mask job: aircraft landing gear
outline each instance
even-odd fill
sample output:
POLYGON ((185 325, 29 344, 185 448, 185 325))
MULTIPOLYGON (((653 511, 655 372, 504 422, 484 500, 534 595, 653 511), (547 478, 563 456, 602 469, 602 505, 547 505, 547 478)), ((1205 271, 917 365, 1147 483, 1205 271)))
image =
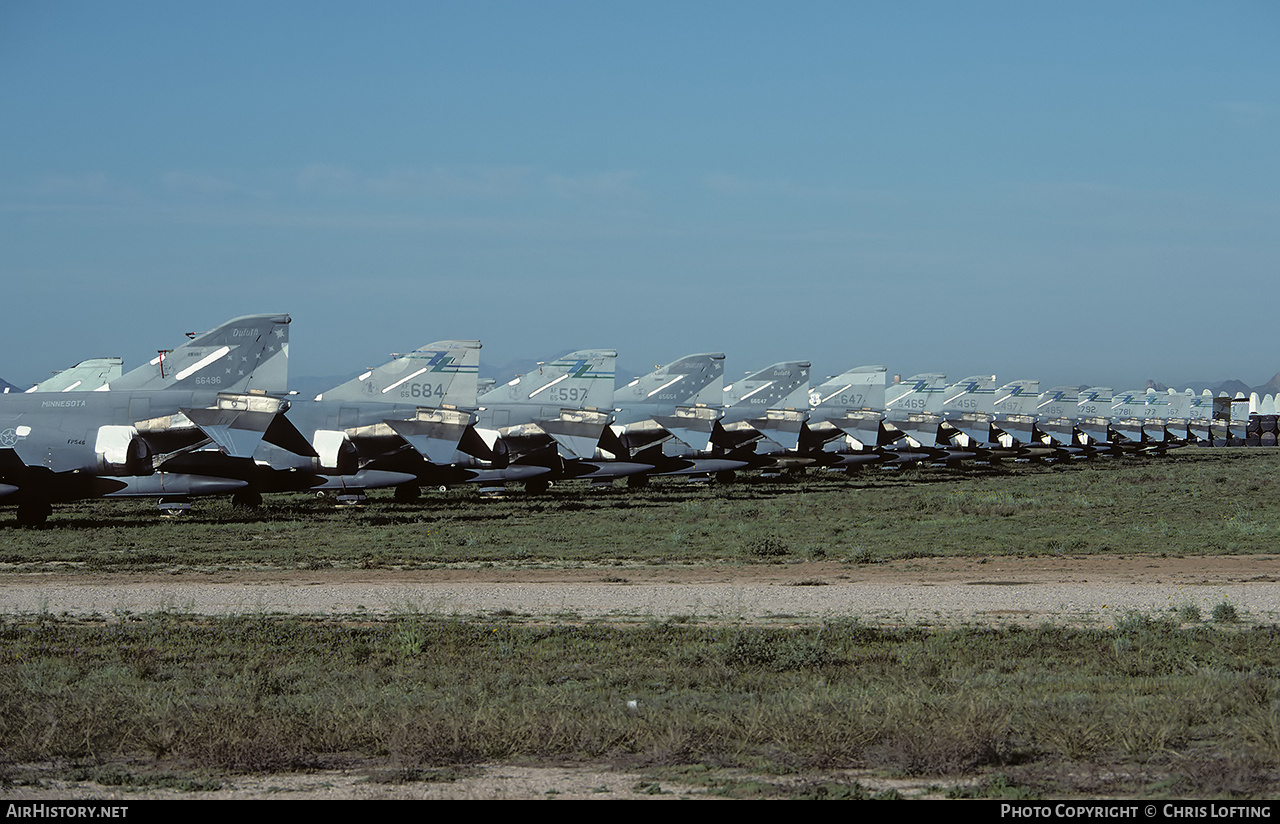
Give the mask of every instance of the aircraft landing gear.
POLYGON ((176 517, 184 515, 190 512, 191 508, 191 503, 189 499, 185 497, 168 497, 161 498, 158 505, 161 515, 167 517, 176 517))

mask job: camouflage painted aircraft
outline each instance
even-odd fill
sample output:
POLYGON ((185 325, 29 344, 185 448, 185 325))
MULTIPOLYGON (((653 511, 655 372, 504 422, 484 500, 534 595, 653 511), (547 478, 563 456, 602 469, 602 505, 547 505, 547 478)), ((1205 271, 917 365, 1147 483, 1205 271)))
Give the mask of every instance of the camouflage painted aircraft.
POLYGON ((0 503, 17 503, 19 523, 42 524, 56 502, 116 494, 168 496, 228 492, 245 485, 241 481, 184 474, 168 475, 161 470, 170 458, 213 442, 235 455, 252 443, 281 436, 278 415, 286 404, 276 396, 286 392, 289 315, 271 314, 236 318, 91 391, 11 393, 0 396, 0 503))

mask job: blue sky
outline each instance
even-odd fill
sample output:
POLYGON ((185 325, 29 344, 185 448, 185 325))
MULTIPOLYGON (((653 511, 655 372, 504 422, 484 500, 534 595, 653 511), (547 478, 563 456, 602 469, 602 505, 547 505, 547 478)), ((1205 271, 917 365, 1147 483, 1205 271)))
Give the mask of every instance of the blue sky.
POLYGON ((293 375, 344 375, 439 338, 481 338, 486 365, 609 346, 636 369, 698 351, 725 351, 730 378, 780 359, 810 358, 817 378, 870 362, 898 371, 1129 386, 1233 378, 1259 385, 1280 369, 1274 333, 1280 298, 1280 4, 1272 2, 374 2, 103 2, 6 0, 0 8, 0 377, 24 386, 87 356, 122 355, 129 366, 235 314, 289 311, 293 375))

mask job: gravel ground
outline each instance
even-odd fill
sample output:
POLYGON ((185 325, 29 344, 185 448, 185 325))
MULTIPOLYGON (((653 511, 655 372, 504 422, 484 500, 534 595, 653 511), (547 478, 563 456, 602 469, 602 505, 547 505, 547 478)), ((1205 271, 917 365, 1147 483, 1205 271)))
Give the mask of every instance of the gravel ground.
POLYGON ((1280 611, 1280 559, 1274 556, 1175 558, 1080 557, 982 560, 936 559, 863 566, 817 563, 710 568, 665 566, 636 568, 560 569, 448 569, 424 571, 318 571, 189 573, 166 575, 0 575, 0 614, 102 616, 168 611, 205 615, 254 614, 377 615, 407 613, 467 616, 510 614, 540 619, 647 621, 676 617, 748 623, 796 623, 855 617, 867 623, 949 625, 960 623, 1041 622, 1106 625, 1130 610, 1154 614, 1194 604, 1206 618, 1225 599, 1248 621, 1275 622, 1280 611))

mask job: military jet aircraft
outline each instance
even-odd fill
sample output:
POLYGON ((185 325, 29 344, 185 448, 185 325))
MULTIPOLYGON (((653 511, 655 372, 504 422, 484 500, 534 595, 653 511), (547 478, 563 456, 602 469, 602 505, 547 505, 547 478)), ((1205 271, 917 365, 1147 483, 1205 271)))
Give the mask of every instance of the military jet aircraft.
POLYGON ((893 457, 878 447, 890 442, 882 425, 885 407, 887 369, 882 365, 858 367, 833 377, 811 390, 809 419, 801 440, 801 451, 818 452, 817 462, 823 466, 849 468, 860 465, 887 462, 893 457))
POLYGON ((440 341, 399 356, 311 399, 292 399, 284 416, 298 437, 256 444, 247 457, 230 455, 226 450, 206 449, 189 453, 166 464, 168 470, 241 479, 248 485, 235 493, 236 503, 256 505, 265 492, 316 490, 333 492, 340 498, 359 498, 366 489, 396 486, 398 499, 412 497, 428 472, 446 469, 474 417, 480 341, 440 341))
POLYGON ((651 471, 628 475, 628 484, 641 486, 650 475, 700 475, 731 471, 747 466, 748 461, 709 456, 708 451, 717 423, 723 415, 723 353, 700 353, 686 356, 634 380, 615 392, 615 422, 611 428, 633 462, 651 465, 651 471))
POLYGON ((211 440, 235 452, 247 441, 280 436, 276 420, 286 403, 268 393, 286 392, 289 315, 269 314, 238 317, 91 391, 11 393, 0 396, 0 503, 17 503, 19 523, 42 524, 56 502, 121 493, 162 496, 227 492, 245 485, 240 481, 189 475, 166 476, 158 471, 172 455, 194 449, 211 440))
POLYGON ((990 461, 1005 459, 1043 459, 1057 456, 1056 448, 1042 439, 1044 435, 1036 430, 1040 397, 1039 382, 1035 380, 1014 381, 997 388, 994 376, 979 376, 966 379, 954 387, 963 390, 944 401, 944 431, 952 443, 973 451, 973 458, 990 461))
MULTIPOLYGON (((524 480, 527 490, 541 492, 555 479, 587 478, 606 472, 599 457, 602 448, 615 456, 626 451, 614 440, 608 427, 612 420, 616 351, 611 349, 580 350, 540 365, 538 369, 481 394, 474 431, 479 437, 462 441, 456 465, 471 470, 496 470, 495 479, 524 480), (547 472, 533 476, 531 467, 544 467, 547 472)), ((650 469, 650 465, 613 460, 608 469, 611 477, 650 469)))
POLYGON ((809 404, 809 373, 811 365, 809 361, 784 361, 750 374, 724 388, 724 412, 712 437, 713 455, 734 460, 747 460, 751 467, 777 469, 811 464, 813 459, 801 456, 799 450, 801 433, 808 418, 809 404))
POLYGON ((885 395, 884 432, 880 444, 895 464, 907 464, 946 459, 947 453, 945 447, 950 443, 941 434, 943 403, 949 395, 945 375, 941 373, 922 373, 887 386, 885 395))

